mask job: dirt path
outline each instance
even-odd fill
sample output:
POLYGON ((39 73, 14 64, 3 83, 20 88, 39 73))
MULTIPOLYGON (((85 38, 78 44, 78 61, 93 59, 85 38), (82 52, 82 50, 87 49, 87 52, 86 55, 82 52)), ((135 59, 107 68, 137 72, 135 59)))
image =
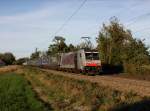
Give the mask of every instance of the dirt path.
POLYGON ((72 78, 84 80, 88 80, 89 81, 98 83, 102 85, 110 87, 120 91, 130 92, 131 91, 136 93, 141 96, 150 96, 150 83, 149 81, 135 80, 130 79, 122 78, 111 76, 89 76, 77 74, 70 73, 57 71, 49 70, 41 69, 44 71, 55 74, 60 75, 66 76, 72 78))

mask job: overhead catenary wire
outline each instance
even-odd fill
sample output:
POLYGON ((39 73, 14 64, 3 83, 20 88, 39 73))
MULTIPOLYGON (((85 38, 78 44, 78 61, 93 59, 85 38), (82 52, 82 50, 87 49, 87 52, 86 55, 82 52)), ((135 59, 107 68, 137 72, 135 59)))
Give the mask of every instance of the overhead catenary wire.
POLYGON ((87 1, 88 0, 83 0, 83 1, 80 5, 71 15, 72 16, 67 17, 69 18, 67 19, 66 20, 58 29, 59 30, 55 30, 57 31, 52 35, 54 36, 62 30, 68 23, 69 21, 70 23, 70 21, 79 11, 84 5, 87 1))
MULTIPOLYGON (((83 0, 82 2, 77 8, 66 20, 53 34, 52 33, 51 37, 57 36, 55 35, 58 34, 68 23, 68 22, 72 21, 71 20, 80 10, 88 0, 83 0)), ((46 42, 49 40, 47 40, 42 43, 41 42, 38 44, 42 44, 46 42)))
POLYGON ((139 30, 135 30, 134 34, 135 33, 138 33, 142 31, 146 31, 150 30, 150 27, 147 27, 139 30))
POLYGON ((141 15, 140 15, 133 18, 129 20, 126 26, 130 26, 134 24, 140 20, 146 17, 150 16, 150 13, 146 13, 141 15), (130 21, 131 21, 131 22, 130 23, 130 21))
MULTIPOLYGON (((111 17, 117 17, 121 15, 126 9, 124 9, 120 11, 115 14, 118 14, 111 17)), ((92 33, 91 32, 90 36, 96 36, 94 35, 100 33, 97 31, 92 33)), ((94 28, 97 24, 93 25, 92 27, 88 28, 87 32, 90 28, 91 29, 94 28)), ((137 5, 136 5, 132 7, 131 6, 130 10, 134 9, 137 5)), ((94 21, 98 22, 98 18, 101 18, 99 17, 94 21)), ((104 16, 103 18, 105 18, 104 16)), ((101 26, 100 28, 102 28, 101 26)))
MULTIPOLYGON (((64 28, 68 23, 69 22, 70 22, 73 17, 77 14, 87 1, 88 0, 83 0, 79 6, 77 8, 66 20, 53 34, 50 36, 52 37, 56 36, 59 32, 63 30, 64 28)), ((133 22, 138 21, 133 19, 136 19, 140 17, 140 19, 142 15, 140 16, 138 16, 133 18, 128 21, 129 23, 130 21, 133 22)), ((89 35, 95 35, 97 32, 93 33, 89 35)), ((121 11, 117 14, 120 15, 122 11, 121 11)), ((127 24, 127 26, 129 26, 133 24, 131 23, 132 24, 127 24)), ((97 20, 96 19, 96 21, 97 21, 97 20)), ((46 42, 47 42, 47 41, 46 40, 46 42)))
MULTIPOLYGON (((127 21, 126 26, 126 27, 130 26, 129 27, 137 22, 137 21, 142 19, 143 18, 145 17, 143 16, 150 16, 150 13, 149 12, 147 13, 134 17, 127 21)), ((118 16, 123 13, 123 11, 126 11, 124 10, 122 11, 119 11, 119 12, 117 16, 118 16)), ((129 9, 131 10, 138 6, 139 5, 134 5, 134 6, 129 9)), ((99 32, 94 32, 96 33, 92 33, 89 35, 94 35, 98 33, 99 32)))
MULTIPOLYGON (((146 14, 141 15, 133 18, 128 21, 127 23, 128 24, 124 26, 129 27, 138 21, 138 18, 140 20, 141 19, 145 16, 143 15, 150 16, 150 13, 146 13, 146 14), (130 21, 131 21, 131 22, 130 23, 130 21)), ((144 28, 136 31, 133 33, 137 33, 140 32, 144 30, 150 29, 150 27, 146 28, 144 28)), ((90 35, 93 35, 97 33, 97 32, 93 33, 90 35)))

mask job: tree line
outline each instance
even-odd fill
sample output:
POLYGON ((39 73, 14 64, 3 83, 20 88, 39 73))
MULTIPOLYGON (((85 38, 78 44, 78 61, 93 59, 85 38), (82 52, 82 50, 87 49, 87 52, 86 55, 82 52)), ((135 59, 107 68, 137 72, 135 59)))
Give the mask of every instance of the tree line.
POLYGON ((30 59, 26 57, 25 57, 17 59, 16 58, 13 53, 9 52, 5 52, 7 53, 0 53, 0 60, 2 60, 3 61, 5 65, 21 65, 27 61, 28 60, 30 59))
MULTIPOLYGON (((145 45, 144 40, 137 39, 133 37, 132 32, 128 29, 125 28, 123 24, 121 24, 119 20, 117 18, 113 17, 110 21, 108 25, 104 24, 99 32, 99 34, 96 39, 97 45, 96 47, 92 47, 94 46, 88 41, 83 42, 79 45, 67 44, 65 38, 61 36, 55 36, 52 42, 49 46, 47 51, 45 52, 40 51, 36 48, 35 52, 31 53, 30 59, 35 59, 40 57, 40 55, 56 55, 59 53, 63 53, 67 52, 76 51, 80 49, 92 50, 95 49, 99 51, 100 55, 100 60, 102 61, 102 65, 105 66, 119 66, 123 72, 138 73, 142 73, 144 67, 150 65, 150 54, 149 49, 150 48, 145 45)), ((6 65, 17 64, 22 64, 28 60, 30 58, 21 58, 17 60, 16 60, 14 55, 12 53, 8 52, 9 53, 0 53, 0 60, 5 61, 6 65)))
POLYGON ((6 53, 0 53, 0 60, 1 60, 7 65, 12 65, 14 63, 15 59, 15 57, 12 53, 8 52, 6 53))
POLYGON ((50 56, 53 55, 57 55, 59 53, 65 53, 80 50, 78 49, 82 49, 91 50, 92 49, 91 44, 92 43, 86 42, 82 42, 82 43, 78 45, 68 44, 66 43, 66 39, 64 37, 60 36, 55 36, 52 42, 52 44, 50 44, 47 51, 45 52, 43 52, 39 51, 36 47, 35 52, 32 53, 30 57, 30 59, 35 59, 40 57, 40 55, 46 55, 50 56))
MULTIPOLYGON (((109 23, 108 25, 104 24, 103 24, 102 28, 99 32, 99 34, 97 38, 96 37, 97 46, 95 47, 90 47, 93 46, 89 43, 91 42, 84 42, 76 46, 72 44, 67 45, 65 41, 67 39, 63 38, 65 37, 59 36, 54 37, 53 42, 53 43, 49 45, 48 50, 43 54, 48 55, 54 55, 58 53, 62 53, 79 50, 80 49, 85 49, 87 50, 96 49, 98 50, 100 54, 100 58, 104 67, 104 65, 113 66, 118 66, 118 69, 120 66, 120 71, 128 72, 133 73, 138 72, 138 73, 142 71, 144 66, 150 64, 150 52, 148 51, 149 47, 146 46, 144 42, 144 40, 136 39, 137 38, 133 37, 132 32, 128 29, 125 28, 123 24, 121 24, 119 20, 115 17, 114 17, 112 18, 111 18, 109 23)), ((31 54, 31 59, 34 59, 39 57, 42 52, 36 49, 34 53, 31 54)))
POLYGON ((150 48, 146 46, 143 40, 138 39, 134 38, 130 30, 126 29, 123 25, 124 24, 120 24, 118 19, 117 18, 112 18, 114 19, 111 19, 109 25, 103 24, 103 28, 100 30, 99 35, 97 39, 98 46, 97 47, 100 53, 100 57, 104 65, 105 64, 115 66, 122 66, 124 72, 137 73, 142 73, 144 66, 150 64, 150 52, 147 50, 150 48))

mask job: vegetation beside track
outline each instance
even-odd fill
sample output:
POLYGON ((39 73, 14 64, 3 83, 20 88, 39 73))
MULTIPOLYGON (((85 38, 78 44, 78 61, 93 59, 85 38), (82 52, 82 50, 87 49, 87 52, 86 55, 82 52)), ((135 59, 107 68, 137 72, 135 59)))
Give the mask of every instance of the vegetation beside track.
POLYGON ((134 79, 139 80, 143 80, 150 81, 150 73, 148 74, 133 74, 125 73, 121 73, 123 74, 115 75, 116 76, 124 78, 134 79))
POLYGON ((139 68, 133 68, 131 67, 129 68, 131 73, 123 73, 117 74, 117 76, 125 78, 135 79, 139 80, 143 80, 150 81, 150 65, 145 65, 139 68))
POLYGON ((47 110, 43 104, 38 98, 37 100, 35 93, 33 92, 31 87, 27 81, 21 76, 14 73, 4 73, 0 75, 0 111, 47 111, 47 110))
POLYGON ((20 66, 14 65, 9 65, 11 66, 6 66, 0 67, 0 74, 4 74, 3 73, 16 71, 19 67, 20 66))
POLYGON ((150 105, 150 101, 148 97, 141 97, 132 92, 126 93, 115 90, 108 87, 100 86, 100 85, 96 83, 92 83, 84 80, 78 80, 67 77, 61 76, 62 75, 57 75, 43 71, 37 68, 31 68, 27 67, 29 68, 24 68, 17 72, 25 76, 31 83, 31 84, 37 92, 40 97, 41 98, 46 102, 50 104, 54 110, 59 111, 61 110, 66 111, 122 111, 126 110, 135 111, 135 110, 140 111, 148 111, 150 110, 149 105, 150 105))
POLYGON ((99 74, 104 75, 111 75, 120 77, 134 79, 139 80, 143 80, 150 81, 150 65, 144 65, 137 68, 138 67, 133 67, 135 66, 131 64, 129 65, 128 66, 128 72, 123 72, 122 69, 123 71, 123 67, 119 65, 113 65, 103 64, 102 67, 102 72, 99 74))

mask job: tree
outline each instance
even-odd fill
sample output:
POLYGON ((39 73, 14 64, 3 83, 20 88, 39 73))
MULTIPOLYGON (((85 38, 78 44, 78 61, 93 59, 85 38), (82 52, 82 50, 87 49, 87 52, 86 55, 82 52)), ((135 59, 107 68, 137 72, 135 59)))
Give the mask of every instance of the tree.
POLYGON ((15 57, 12 53, 8 52, 7 53, 1 54, 0 55, 0 59, 2 59, 6 64, 7 65, 12 65, 13 63, 14 61, 15 63, 15 57))
POLYGON ((68 52, 74 51, 78 49, 72 44, 69 44, 68 48, 68 52))
POLYGON ((65 42, 65 38, 60 36, 56 36, 53 40, 54 44, 50 44, 50 45, 47 52, 48 54, 49 55, 53 54, 56 55, 54 54, 66 52, 68 51, 68 47, 66 43, 65 42))
POLYGON ((1 52, 0 54, 0 59, 3 59, 3 55, 4 56, 1 52))
POLYGON ((129 30, 124 29, 123 25, 119 24, 119 23, 118 19, 114 18, 110 20, 110 25, 106 26, 107 25, 103 24, 103 27, 99 34, 99 37, 97 38, 98 48, 101 54, 101 58, 105 63, 110 64, 121 64, 122 62, 122 58, 123 48, 126 44, 127 43, 129 42, 132 37, 132 36, 129 30))
POLYGON ((52 55, 57 53, 58 51, 57 47, 58 48, 56 45, 57 44, 50 44, 50 46, 48 48, 47 55, 52 55))
POLYGON ((26 58, 20 58, 17 60, 16 60, 15 64, 20 65, 21 65, 27 61, 28 60, 30 59, 28 58, 24 57, 26 58))
POLYGON ((126 45, 124 52, 124 63, 127 64, 134 64, 139 67, 143 65, 144 63, 145 65, 150 63, 149 59, 150 59, 149 53, 148 51, 148 47, 146 47, 146 46, 143 42, 142 40, 133 39, 133 41, 132 39, 128 45, 126 45))
POLYGON ((103 24, 103 27, 99 34, 98 38, 97 39, 98 47, 101 57, 101 61, 102 59, 105 64, 117 65, 121 65, 124 66, 124 69, 131 69, 131 65, 136 71, 137 65, 138 67, 138 68, 145 64, 149 64, 150 62, 149 60, 150 58, 149 54, 148 49, 142 40, 140 40, 134 39, 132 35, 130 30, 125 29, 122 24, 119 23, 118 19, 114 18, 112 20, 111 18, 110 24, 106 26, 107 25, 103 24))
POLYGON ((37 47, 35 50, 36 51, 32 53, 30 57, 31 59, 35 59, 40 57, 40 53, 42 52, 38 51, 37 47))
POLYGON ((53 40, 55 43, 56 44, 60 44, 61 42, 65 42, 65 38, 61 36, 55 36, 53 40))

